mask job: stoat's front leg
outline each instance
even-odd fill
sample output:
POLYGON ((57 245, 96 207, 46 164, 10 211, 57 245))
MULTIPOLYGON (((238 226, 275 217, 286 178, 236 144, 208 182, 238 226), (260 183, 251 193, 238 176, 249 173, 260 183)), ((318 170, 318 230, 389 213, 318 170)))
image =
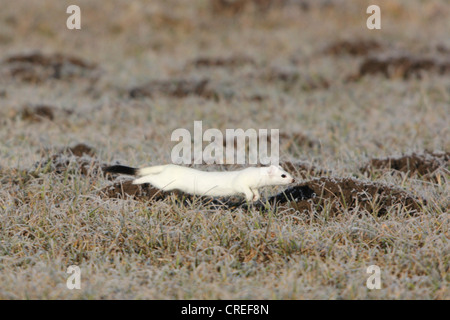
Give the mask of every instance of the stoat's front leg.
POLYGON ((253 199, 251 199, 255 202, 259 200, 260 199, 260 195, 257 189, 251 189, 251 190, 253 194, 253 199))
POLYGON ((247 201, 250 202, 258 201, 260 199, 260 195, 257 189, 245 188, 244 191, 246 198, 247 201))
POLYGON ((252 190, 249 188, 245 188, 243 191, 246 197, 246 199, 248 202, 252 202, 254 198, 254 194, 252 190))

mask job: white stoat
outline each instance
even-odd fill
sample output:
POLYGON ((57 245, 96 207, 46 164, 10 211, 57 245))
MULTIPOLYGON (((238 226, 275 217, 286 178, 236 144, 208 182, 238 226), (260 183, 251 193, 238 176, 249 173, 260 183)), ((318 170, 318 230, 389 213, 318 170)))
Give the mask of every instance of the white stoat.
POLYGON ((209 172, 171 164, 143 168, 139 169, 118 165, 112 166, 105 169, 106 172, 136 175, 141 176, 134 180, 132 184, 140 184, 149 183, 162 191, 179 190, 189 194, 203 196, 229 196, 239 194, 245 194, 247 201, 256 201, 260 199, 258 188, 266 186, 285 185, 292 183, 296 180, 293 177, 279 166, 272 165, 268 167, 251 167, 237 171, 209 172))

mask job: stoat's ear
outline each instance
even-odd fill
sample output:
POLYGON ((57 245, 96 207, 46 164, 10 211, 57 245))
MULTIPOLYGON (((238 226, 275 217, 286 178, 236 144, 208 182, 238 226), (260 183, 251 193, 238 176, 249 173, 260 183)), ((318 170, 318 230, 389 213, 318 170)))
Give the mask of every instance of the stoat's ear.
POLYGON ((267 171, 268 175, 273 175, 279 170, 277 166, 273 165, 272 165, 268 167, 267 171))

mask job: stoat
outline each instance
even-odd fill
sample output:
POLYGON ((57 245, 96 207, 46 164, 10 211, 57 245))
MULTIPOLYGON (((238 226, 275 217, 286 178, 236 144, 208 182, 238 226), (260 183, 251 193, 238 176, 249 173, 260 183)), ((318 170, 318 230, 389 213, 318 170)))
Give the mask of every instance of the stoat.
POLYGON ((279 166, 272 165, 268 167, 251 167, 236 171, 223 171, 219 172, 203 171, 172 164, 168 164, 141 168, 134 168, 120 165, 116 165, 105 168, 105 172, 135 175, 140 176, 132 182, 138 184, 150 183, 151 185, 164 191, 178 190, 193 195, 218 197, 244 194, 248 201, 256 201, 260 199, 258 188, 267 186, 286 185, 295 182, 294 178, 279 166))

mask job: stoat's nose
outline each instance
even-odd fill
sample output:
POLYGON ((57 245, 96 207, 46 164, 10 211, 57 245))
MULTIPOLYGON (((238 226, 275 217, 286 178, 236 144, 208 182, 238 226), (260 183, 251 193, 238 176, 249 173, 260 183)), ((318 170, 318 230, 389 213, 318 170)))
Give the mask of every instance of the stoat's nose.
POLYGON ((294 183, 295 182, 295 178, 292 178, 291 184, 292 183, 294 183))

